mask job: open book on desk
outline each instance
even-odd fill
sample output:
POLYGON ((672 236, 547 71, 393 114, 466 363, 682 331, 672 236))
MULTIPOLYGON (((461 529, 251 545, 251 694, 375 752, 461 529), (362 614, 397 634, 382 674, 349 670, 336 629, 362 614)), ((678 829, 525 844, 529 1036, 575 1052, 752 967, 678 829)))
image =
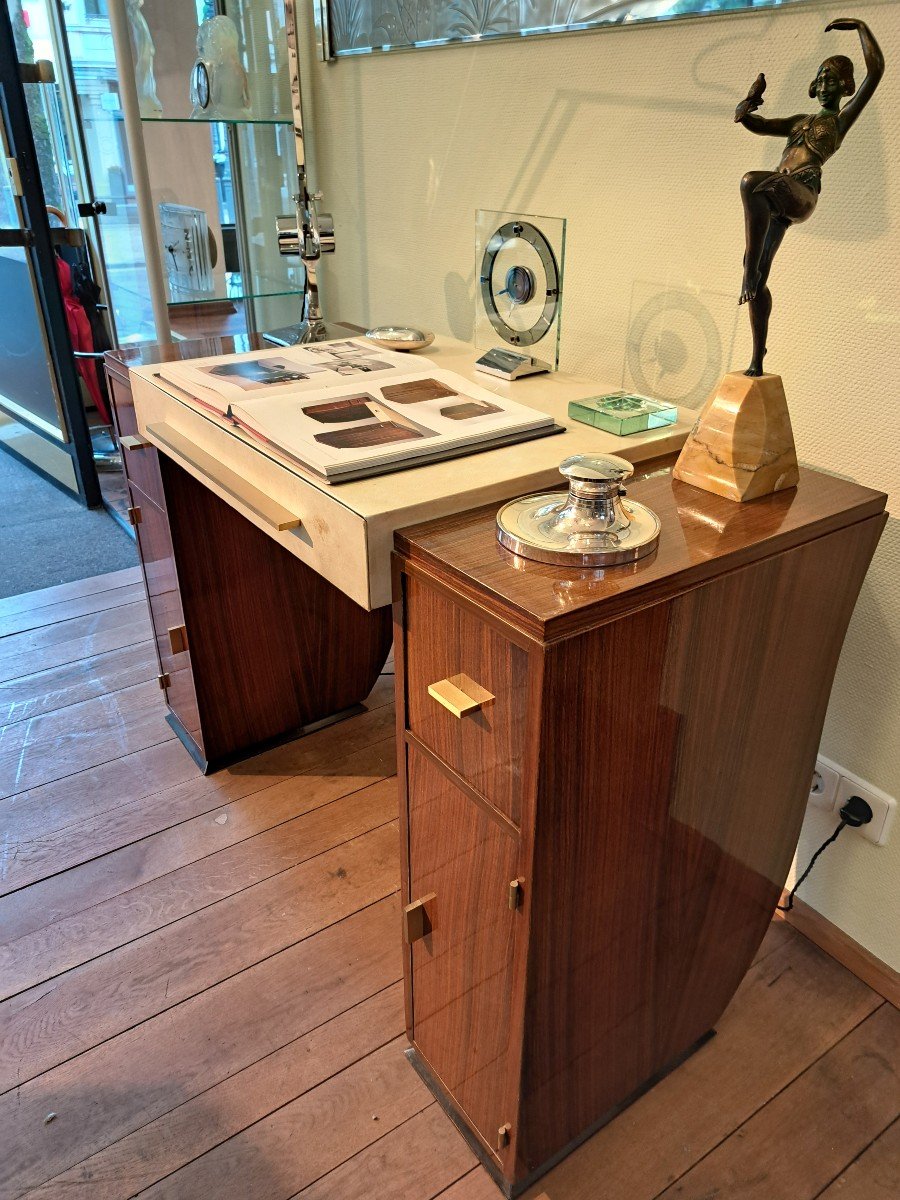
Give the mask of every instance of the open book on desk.
POLYGON ((505 399, 425 359, 382 350, 355 339, 163 365, 158 378, 175 386, 183 397, 243 430, 247 435, 330 482, 341 482, 560 432, 550 416, 505 399))

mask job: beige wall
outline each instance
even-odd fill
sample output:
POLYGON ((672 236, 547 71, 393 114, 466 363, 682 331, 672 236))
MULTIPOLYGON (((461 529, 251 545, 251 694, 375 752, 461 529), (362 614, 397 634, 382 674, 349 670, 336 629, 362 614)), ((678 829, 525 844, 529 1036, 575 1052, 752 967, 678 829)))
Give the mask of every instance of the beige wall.
MULTIPOLYGON (((323 270, 328 315, 358 322, 409 321, 469 340, 473 329, 474 213, 479 206, 565 216, 568 234, 561 365, 619 387, 633 291, 687 286, 713 296, 708 307, 727 326, 740 283, 743 236, 738 184, 743 171, 777 163, 779 143, 752 136, 732 122, 733 108, 761 69, 770 80, 764 116, 808 111, 807 86, 823 56, 844 51, 862 65, 855 34, 822 32, 847 6, 843 0, 669 24, 316 63, 307 53, 305 98, 315 133, 314 179, 335 215, 339 249, 323 270)), ((802 461, 894 493, 900 491, 900 398, 896 381, 900 356, 900 147, 888 131, 900 104, 900 4, 872 1, 848 6, 874 26, 890 68, 872 105, 827 169, 820 207, 808 225, 790 232, 773 275, 775 302, 768 366, 784 376, 802 461)), ((900 522, 892 519, 867 579, 843 653, 823 741, 823 753, 896 797, 900 792, 900 522)), ((801 895, 870 950, 900 968, 900 822, 889 847, 877 848, 849 832, 824 856, 801 895)), ((811 810, 797 852, 804 863, 835 822, 811 810)), ((743 367, 749 359, 749 330, 742 312, 731 367, 743 367)))

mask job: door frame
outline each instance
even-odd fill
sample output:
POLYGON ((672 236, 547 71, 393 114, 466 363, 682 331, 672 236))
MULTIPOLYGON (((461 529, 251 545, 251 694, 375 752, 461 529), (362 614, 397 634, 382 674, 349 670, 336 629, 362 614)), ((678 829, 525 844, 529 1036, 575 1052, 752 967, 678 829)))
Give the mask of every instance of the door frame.
MULTIPOLYGON (((11 20, 7 4, 0 2, 0 118, 4 124, 9 150, 17 165, 19 201, 22 217, 22 244, 28 257, 49 353, 49 366, 56 383, 68 439, 64 443, 53 437, 53 442, 67 452, 72 460, 80 500, 88 507, 100 506, 102 501, 88 424, 80 389, 73 351, 55 265, 55 254, 11 20)), ((48 433, 18 411, 14 418, 46 439, 48 433)), ((32 463, 26 462, 30 469, 40 471, 32 463)))

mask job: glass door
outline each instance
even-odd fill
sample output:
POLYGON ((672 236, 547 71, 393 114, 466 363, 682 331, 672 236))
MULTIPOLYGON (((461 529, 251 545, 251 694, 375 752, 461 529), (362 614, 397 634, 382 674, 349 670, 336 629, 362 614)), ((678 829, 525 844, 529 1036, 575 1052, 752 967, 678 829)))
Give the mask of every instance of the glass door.
POLYGON ((58 277, 40 167, 44 157, 52 164, 52 137, 44 114, 26 101, 25 86, 41 87, 41 65, 20 59, 17 33, 18 0, 10 0, 10 6, 0 5, 0 283, 0 295, 7 299, 0 327, 0 444, 91 506, 100 503, 98 483, 58 277))
POLYGON ((108 320, 114 345, 156 339, 131 163, 126 141, 117 70, 106 0, 8 0, 11 9, 21 9, 35 58, 52 62, 58 84, 53 93, 58 97, 65 126, 67 157, 57 160, 66 179, 59 191, 68 190, 76 204, 71 220, 81 225, 93 250, 96 279, 109 305, 108 320))

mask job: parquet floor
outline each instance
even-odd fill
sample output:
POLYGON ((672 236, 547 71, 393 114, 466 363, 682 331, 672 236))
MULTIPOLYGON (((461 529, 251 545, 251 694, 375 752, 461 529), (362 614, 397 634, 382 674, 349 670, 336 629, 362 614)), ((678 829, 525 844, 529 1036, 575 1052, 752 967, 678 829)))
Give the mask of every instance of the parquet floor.
MULTIPOLYGON (((382 677, 363 715, 204 779, 165 724, 138 572, 127 571, 0 602, 0 1198, 159 1200, 497 1200, 498 1194, 403 1057, 398 910, 398 856, 390 676, 382 677)), ((554 1200, 880 1200, 900 1196, 900 1013, 787 925, 773 925, 715 1040, 531 1189, 554 1200)))

